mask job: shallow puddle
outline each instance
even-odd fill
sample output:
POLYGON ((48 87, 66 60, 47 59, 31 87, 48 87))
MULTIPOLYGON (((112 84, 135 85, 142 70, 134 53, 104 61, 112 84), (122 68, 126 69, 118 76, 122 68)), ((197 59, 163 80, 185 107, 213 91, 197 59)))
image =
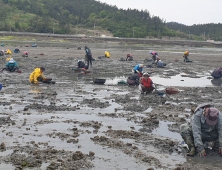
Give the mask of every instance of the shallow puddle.
POLYGON ((150 78, 154 81, 152 82, 165 86, 177 86, 194 87, 201 87, 212 86, 211 80, 207 79, 207 77, 193 78, 187 77, 183 77, 180 75, 175 75, 177 76, 173 76, 169 78, 165 78, 157 77, 155 76, 150 78))
POLYGON ((173 122, 168 122, 160 121, 159 126, 159 127, 154 130, 153 130, 152 134, 158 135, 161 136, 166 137, 180 141, 182 141, 182 138, 180 134, 176 132, 172 132, 168 130, 168 124, 173 124, 173 122))
POLYGON ((1 163, 0 165, 0 169, 3 170, 14 170, 15 168, 15 166, 10 165, 12 164, 1 163))
POLYGON ((106 79, 105 85, 117 85, 119 81, 123 81, 121 80, 126 81, 127 81, 127 77, 123 76, 119 76, 121 77, 117 77, 106 79))

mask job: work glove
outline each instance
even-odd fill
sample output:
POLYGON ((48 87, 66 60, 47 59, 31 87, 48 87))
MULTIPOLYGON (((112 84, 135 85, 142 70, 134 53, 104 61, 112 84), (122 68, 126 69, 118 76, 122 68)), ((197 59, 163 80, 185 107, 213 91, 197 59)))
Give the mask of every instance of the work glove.
POLYGON ((222 156, 222 147, 219 147, 219 152, 222 156))
POLYGON ((155 84, 152 84, 152 87, 155 88, 155 84))
POLYGON ((199 158, 200 157, 202 157, 206 156, 206 152, 207 151, 203 150, 202 151, 198 153, 199 158))

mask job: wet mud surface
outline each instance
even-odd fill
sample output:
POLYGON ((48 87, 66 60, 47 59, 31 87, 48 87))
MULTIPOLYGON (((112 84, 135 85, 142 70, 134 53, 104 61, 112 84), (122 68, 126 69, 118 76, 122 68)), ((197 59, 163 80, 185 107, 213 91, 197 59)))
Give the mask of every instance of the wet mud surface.
MULTIPOLYGON (((6 72, 0 73, 0 77, 3 88, 0 92, 0 127, 1 133, 0 154, 0 169, 43 169, 96 169, 136 169, 140 170, 155 169, 222 169, 220 161, 221 157, 218 153, 208 149, 206 158, 190 157, 184 156, 186 151, 181 145, 182 139, 179 133, 179 126, 190 121, 194 108, 198 105, 204 103, 212 103, 222 112, 221 85, 221 80, 213 80, 209 74, 216 68, 220 67, 222 51, 217 49, 201 48, 190 48, 190 59, 195 62, 185 64, 182 59, 183 52, 187 50, 186 47, 142 47, 138 46, 132 47, 124 46, 118 47, 112 44, 104 45, 100 48, 98 44, 85 44, 91 48, 94 59, 90 74, 75 73, 71 68, 75 68, 79 59, 84 60, 85 50, 78 50, 74 47, 39 47, 35 48, 19 45, 20 51, 29 51, 29 57, 25 58, 18 54, 11 55, 17 62, 22 73, 10 73, 6 72), (176 87, 180 93, 161 96, 156 93, 145 95, 140 94, 138 87, 132 87, 116 84, 120 80, 126 80, 128 76, 132 74, 132 69, 139 63, 150 65, 145 59, 150 59, 149 50, 158 51, 160 58, 167 64, 167 68, 145 67, 145 72, 149 72, 154 83, 156 83, 159 91, 163 91, 167 87, 176 87), (53 79, 57 84, 44 84, 34 85, 29 83, 29 76, 34 69, 42 66, 46 68, 44 75, 53 79), (93 84, 93 78, 107 78, 105 85, 93 84), (129 52, 133 55, 135 61, 119 61, 120 57, 125 57, 129 52), (98 59, 106 50, 112 54, 110 59, 104 58, 98 59), (180 61, 175 62, 176 58, 180 61)), ((0 64, 4 68, 8 56, 0 57, 0 64)), ((13 49, 16 47, 7 45, 3 49, 13 49)))

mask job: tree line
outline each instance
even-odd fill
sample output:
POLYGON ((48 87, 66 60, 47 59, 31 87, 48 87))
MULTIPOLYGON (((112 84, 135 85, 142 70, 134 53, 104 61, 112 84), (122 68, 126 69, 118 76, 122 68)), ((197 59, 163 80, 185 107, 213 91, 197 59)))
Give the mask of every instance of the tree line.
POLYGON ((183 32, 187 34, 192 34, 198 36, 200 40, 209 40, 222 41, 222 24, 220 23, 216 24, 212 23, 206 24, 195 24, 191 26, 186 26, 186 25, 175 22, 170 22, 166 24, 168 28, 172 29, 173 30, 183 32))
MULTIPOLYGON (((190 36, 187 28, 181 26, 180 28, 166 22, 157 16, 151 16, 148 10, 142 10, 130 9, 124 10, 108 4, 93 0, 21 0, 0 0, 0 4, 1 8, 0 13, 0 30, 10 31, 21 31, 45 33, 74 34, 76 28, 94 29, 94 27, 110 31, 115 37, 142 38, 150 37, 161 38, 164 36, 173 37, 179 37, 189 39, 201 40, 201 36, 197 32, 199 31, 190 31, 191 34, 195 34, 190 36)), ((209 36, 214 36, 213 31, 209 31, 209 36)), ((206 30, 206 36, 208 33, 206 30)))

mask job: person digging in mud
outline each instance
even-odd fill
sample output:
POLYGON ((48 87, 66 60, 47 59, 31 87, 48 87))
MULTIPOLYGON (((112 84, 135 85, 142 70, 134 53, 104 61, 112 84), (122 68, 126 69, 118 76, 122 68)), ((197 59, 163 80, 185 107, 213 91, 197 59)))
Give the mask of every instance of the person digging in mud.
POLYGON ((14 53, 20 53, 20 51, 17 47, 14 51, 14 53))
POLYGON ((138 64, 138 66, 137 64, 133 70, 134 73, 143 73, 143 64, 138 64))
POLYGON ((140 82, 139 89, 141 92, 141 94, 144 94, 146 91, 146 94, 151 93, 155 88, 155 86, 151 79, 152 78, 148 78, 150 77, 148 73, 144 73, 143 75, 144 79, 143 77, 140 82))
POLYGON ((13 53, 8 49, 6 53, 4 54, 9 55, 13 53))
POLYGON ((106 51, 105 52, 105 57, 110 58, 110 53, 106 51))
POLYGON ((4 56, 4 51, 0 51, 0 56, 4 56))
POLYGON ((85 49, 87 57, 87 64, 89 67, 89 61, 90 63, 91 68, 92 66, 92 54, 90 49, 86 46, 85 45, 85 49))
POLYGON ((157 65, 159 61, 161 61, 159 57, 157 56, 155 61, 153 62, 157 65))
POLYGON ((188 155, 186 156, 194 156, 196 153, 197 150, 198 156, 202 157, 206 156, 206 152, 205 150, 204 143, 209 142, 213 142, 214 144, 212 148, 214 149, 212 150, 218 149, 218 150, 221 156, 222 154, 222 115, 213 105, 209 104, 204 104, 200 105, 195 109, 194 114, 191 119, 191 125, 183 124, 180 127, 180 133, 182 137, 187 144, 189 148, 190 152, 186 154, 188 155))
POLYGON ((216 79, 217 79, 222 77, 222 68, 218 68, 214 70, 211 75, 213 77, 216 79))
POLYGON ((28 53, 29 52, 25 51, 22 56, 23 57, 28 57, 28 53))
POLYGON ((133 58, 131 54, 127 54, 126 62, 128 60, 129 61, 133 61, 133 58))
POLYGON ((184 62, 188 62, 189 60, 188 55, 189 57, 189 51, 186 51, 183 56, 184 58, 184 62))
POLYGON ((45 78, 43 75, 44 70, 45 72, 45 68, 43 67, 39 67, 41 68, 37 68, 31 73, 30 78, 30 82, 32 83, 39 84, 39 82, 46 83, 51 84, 49 83, 55 84, 55 82, 50 80, 53 80, 50 78, 45 78))
POLYGON ((159 53, 150 51, 151 56, 152 54, 153 63, 157 60, 158 54, 159 53))
POLYGON ((140 78, 142 77, 142 73, 136 73, 128 77, 127 82, 128 84, 133 86, 141 84, 140 83, 140 78))
POLYGON ((85 68, 85 63, 83 61, 79 60, 78 59, 77 68, 85 68))
POLYGON ((7 63, 5 68, 2 69, 2 71, 7 70, 5 71, 13 72, 18 71, 17 62, 12 58, 10 58, 10 59, 7 63))

